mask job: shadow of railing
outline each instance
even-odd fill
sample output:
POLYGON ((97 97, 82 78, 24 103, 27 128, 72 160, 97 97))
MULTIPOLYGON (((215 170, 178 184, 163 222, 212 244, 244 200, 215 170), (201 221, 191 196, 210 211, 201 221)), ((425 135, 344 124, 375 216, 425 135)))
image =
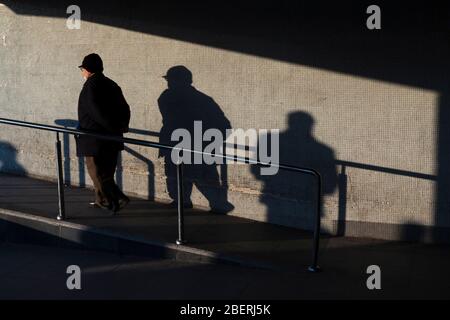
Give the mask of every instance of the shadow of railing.
MULTIPOLYGON (((70 134, 66 133, 63 133, 63 163, 64 181, 65 185, 72 185, 71 166, 71 160, 70 151, 71 147, 70 134)), ((152 178, 154 175, 154 166, 151 160, 129 147, 125 146, 125 151, 139 160, 145 163, 148 171, 148 189, 147 200, 154 200, 154 182, 152 178)), ((84 157, 78 157, 79 186, 86 187, 85 166, 84 157)), ((116 173, 116 181, 120 188, 123 188, 123 165, 122 156, 120 153, 119 155, 116 173)), ((56 119, 54 123, 69 129, 76 129, 78 125, 78 121, 73 119, 56 119)), ((128 133, 146 136, 159 137, 159 132, 140 129, 130 128, 128 133)))
POLYGON ((335 164, 340 166, 340 170, 338 174, 338 212, 337 231, 337 235, 345 236, 346 228, 345 222, 346 224, 347 196, 347 168, 353 168, 397 175, 419 179, 434 181, 437 181, 437 176, 433 175, 420 173, 397 169, 379 166, 365 164, 354 162, 340 160, 336 160, 335 164))
POLYGON ((56 133, 55 147, 56 159, 56 168, 58 180, 58 214, 56 219, 60 221, 66 219, 64 190, 62 158, 60 134, 65 133, 80 136, 89 136, 98 139, 118 142, 160 149, 171 150, 175 150, 178 154, 178 159, 175 161, 177 174, 177 194, 178 228, 178 237, 176 241, 176 245, 182 245, 186 243, 184 236, 184 216, 183 185, 183 165, 182 154, 186 152, 194 154, 206 155, 210 157, 216 157, 224 161, 237 161, 241 163, 254 164, 264 167, 275 167, 279 169, 293 172, 299 174, 307 174, 315 177, 316 181, 316 202, 315 222, 313 234, 313 250, 312 259, 313 263, 308 267, 308 272, 318 272, 321 270, 317 263, 318 259, 320 236, 322 199, 321 190, 322 181, 320 173, 312 168, 300 167, 276 163, 271 163, 247 158, 239 157, 235 158, 225 154, 216 154, 174 146, 120 136, 89 132, 76 129, 71 129, 49 125, 28 122, 4 118, 0 118, 0 123, 2 124, 47 131, 56 133))
MULTIPOLYGON (((340 166, 338 174, 338 206, 337 235, 345 235, 346 228, 347 204, 347 194, 348 183, 347 168, 353 168, 414 178, 433 181, 437 181, 437 176, 433 175, 392 168, 361 163, 342 160, 336 160, 334 165, 340 166)), ((155 173, 155 168, 153 162, 132 148, 125 146, 125 151, 132 156, 141 161, 146 165, 148 178, 147 183, 148 192, 147 197, 148 200, 155 200, 155 183, 153 178, 155 173)), ((63 133, 64 167, 64 178, 67 185, 71 185, 70 156, 70 143, 69 134, 63 133)), ((242 145, 227 143, 224 145, 228 149, 232 148, 239 152, 247 152, 254 153, 258 150, 253 146, 242 145)), ((159 132, 142 129, 130 128, 128 133, 139 135, 153 137, 159 137, 159 132)), ((122 189, 123 186, 123 165, 122 156, 119 155, 116 177, 117 183, 122 189)), ((59 119, 54 122, 66 128, 76 128, 79 121, 71 119, 59 119)), ((81 156, 78 160, 79 177, 80 186, 85 186, 85 179, 84 160, 81 156)), ((228 188, 228 180, 226 166, 220 166, 221 177, 223 177, 222 186, 228 188)))
MULTIPOLYGON (((143 155, 129 147, 125 145, 124 151, 146 164, 148 179, 147 185, 148 189, 147 200, 155 200, 155 184, 153 179, 155 171, 154 165, 151 160, 147 158, 143 155)), ((63 133, 63 162, 64 182, 66 186, 72 185, 71 170, 71 158, 70 153, 71 145, 70 138, 68 133, 63 133)), ((241 153, 245 154, 246 152, 256 154, 257 150, 255 146, 246 146, 230 143, 225 143, 224 146, 228 150, 236 151, 236 158, 241 153)), ((123 156, 119 153, 116 175, 116 182, 119 187, 123 189, 123 156)), ((79 184, 82 188, 86 186, 85 169, 84 157, 79 157, 78 160, 79 184)), ((155 137, 159 138, 159 132, 148 130, 134 128, 130 128, 128 132, 130 134, 140 135, 150 137, 155 137)), ((57 119, 53 123, 71 129, 76 129, 78 125, 78 121, 73 119, 57 119)), ((220 165, 221 188, 228 189, 228 173, 226 165, 220 165)))
MULTIPOLYGON (((69 134, 63 132, 63 162, 64 182, 66 186, 71 185, 72 181, 71 171, 70 144, 71 144, 69 134)), ((78 161, 79 184, 82 188, 86 186, 85 168, 84 158, 79 156, 78 161)), ((58 125, 62 126, 65 128, 71 128, 75 129, 79 121, 70 119, 58 119, 53 122, 58 125)))

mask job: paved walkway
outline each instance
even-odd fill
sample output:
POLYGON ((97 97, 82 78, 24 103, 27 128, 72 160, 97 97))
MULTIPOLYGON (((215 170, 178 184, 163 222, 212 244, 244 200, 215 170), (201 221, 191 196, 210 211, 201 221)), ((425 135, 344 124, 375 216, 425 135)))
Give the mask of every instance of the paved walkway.
MULTIPOLYGON (((186 210, 186 245, 179 247, 173 244, 177 236, 177 211, 164 204, 134 198, 128 207, 111 218, 104 210, 88 208, 87 204, 91 199, 91 191, 79 188, 66 188, 66 203, 68 219, 62 226, 79 228, 83 226, 88 233, 100 231, 113 235, 181 250, 185 254, 212 256, 229 261, 236 261, 244 266, 227 266, 231 272, 248 276, 253 273, 261 275, 251 294, 243 296, 254 298, 444 298, 450 298, 450 246, 397 242, 339 237, 322 237, 319 263, 325 271, 314 275, 305 271, 311 260, 311 233, 224 215, 215 214, 194 209, 186 210), (374 264, 380 266, 382 274, 382 290, 372 291, 366 288, 366 267, 374 264), (250 272, 245 267, 266 267, 250 272)), ((59 225, 53 218, 57 215, 57 191, 55 184, 28 178, 0 174, 0 220, 10 220, 11 215, 23 215, 28 220, 41 217, 40 224, 59 225)), ((218 273, 216 281, 222 281, 218 273)), ((3 238, 11 239, 11 234, 3 238)))

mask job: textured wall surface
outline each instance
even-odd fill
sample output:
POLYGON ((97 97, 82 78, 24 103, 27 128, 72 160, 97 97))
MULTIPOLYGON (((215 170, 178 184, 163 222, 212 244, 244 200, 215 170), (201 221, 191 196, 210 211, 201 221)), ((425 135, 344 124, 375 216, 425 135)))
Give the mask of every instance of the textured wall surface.
MULTIPOLYGON (((66 119, 77 119, 77 100, 83 81, 77 67, 86 53, 97 52, 104 60, 105 74, 120 85, 132 109, 131 128, 138 129, 127 136, 156 141, 163 121, 156 102, 167 86, 162 76, 171 66, 184 65, 193 73, 193 86, 217 102, 233 128, 280 129, 280 162, 312 166, 324 173, 323 229, 332 233, 398 239, 440 240, 450 226, 447 199, 447 171, 443 166, 450 154, 447 144, 448 104, 448 35, 436 25, 411 31, 390 27, 388 14, 382 29, 375 35, 364 29, 366 16, 363 10, 356 22, 341 29, 333 27, 337 20, 325 25, 314 19, 307 27, 295 29, 297 17, 288 17, 286 25, 266 19, 264 25, 239 32, 239 20, 233 30, 233 19, 229 18, 230 29, 213 18, 185 26, 183 19, 163 19, 169 12, 163 10, 156 15, 141 16, 139 7, 117 5, 103 9, 81 4, 82 22, 80 31, 66 28, 66 5, 53 2, 38 7, 29 1, 23 4, 6 3, 0 6, 0 117, 49 124, 72 124, 66 119)), ((246 165, 227 165, 227 186, 212 187, 211 200, 225 196, 235 208, 230 214, 302 228, 310 228, 314 209, 314 179, 281 173, 273 177, 261 176, 258 170, 246 165)), ((54 134, 0 125, 0 170, 53 178, 55 173, 54 134)), ((168 199, 163 161, 156 150, 130 146, 123 154, 118 179, 125 191, 149 198, 168 199)), ((75 185, 92 184, 75 153, 74 138, 64 137, 64 164, 66 180, 75 185)), ((191 198, 196 205, 209 206, 203 193, 195 187, 191 198)), ((178 18, 183 9, 173 9, 178 18)))

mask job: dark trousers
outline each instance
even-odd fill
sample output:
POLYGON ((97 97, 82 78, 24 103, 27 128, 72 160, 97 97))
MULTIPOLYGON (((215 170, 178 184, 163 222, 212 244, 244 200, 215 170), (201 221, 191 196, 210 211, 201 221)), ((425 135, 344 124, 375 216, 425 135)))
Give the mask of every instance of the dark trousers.
POLYGON ((121 151, 112 151, 96 156, 89 156, 85 157, 86 164, 89 175, 94 183, 95 193, 95 202, 107 205, 117 204, 119 200, 126 197, 116 184, 114 178, 117 165, 118 153, 121 151))

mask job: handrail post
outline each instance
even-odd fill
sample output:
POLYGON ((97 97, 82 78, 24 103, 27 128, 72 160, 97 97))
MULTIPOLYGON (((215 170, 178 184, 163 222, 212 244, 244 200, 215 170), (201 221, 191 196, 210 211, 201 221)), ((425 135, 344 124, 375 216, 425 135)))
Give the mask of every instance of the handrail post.
POLYGON ((59 212, 57 218, 57 220, 63 220, 66 218, 65 213, 64 189, 63 174, 62 167, 62 163, 61 142, 59 136, 59 132, 57 132, 56 135, 56 147, 57 165, 58 187, 58 196, 59 212))
POLYGON ((181 160, 181 155, 183 151, 181 150, 179 153, 179 157, 176 164, 177 170, 177 197, 178 219, 178 239, 176 240, 176 244, 179 245, 185 244, 186 242, 184 238, 184 205, 183 192, 184 194, 183 187, 183 163, 181 160))
POLYGON ((320 173, 316 173, 317 181, 317 204, 314 229, 313 244, 312 265, 308 267, 308 272, 320 272, 321 270, 318 264, 319 242, 320 239, 321 221, 322 195, 322 188, 321 184, 322 184, 320 173))

